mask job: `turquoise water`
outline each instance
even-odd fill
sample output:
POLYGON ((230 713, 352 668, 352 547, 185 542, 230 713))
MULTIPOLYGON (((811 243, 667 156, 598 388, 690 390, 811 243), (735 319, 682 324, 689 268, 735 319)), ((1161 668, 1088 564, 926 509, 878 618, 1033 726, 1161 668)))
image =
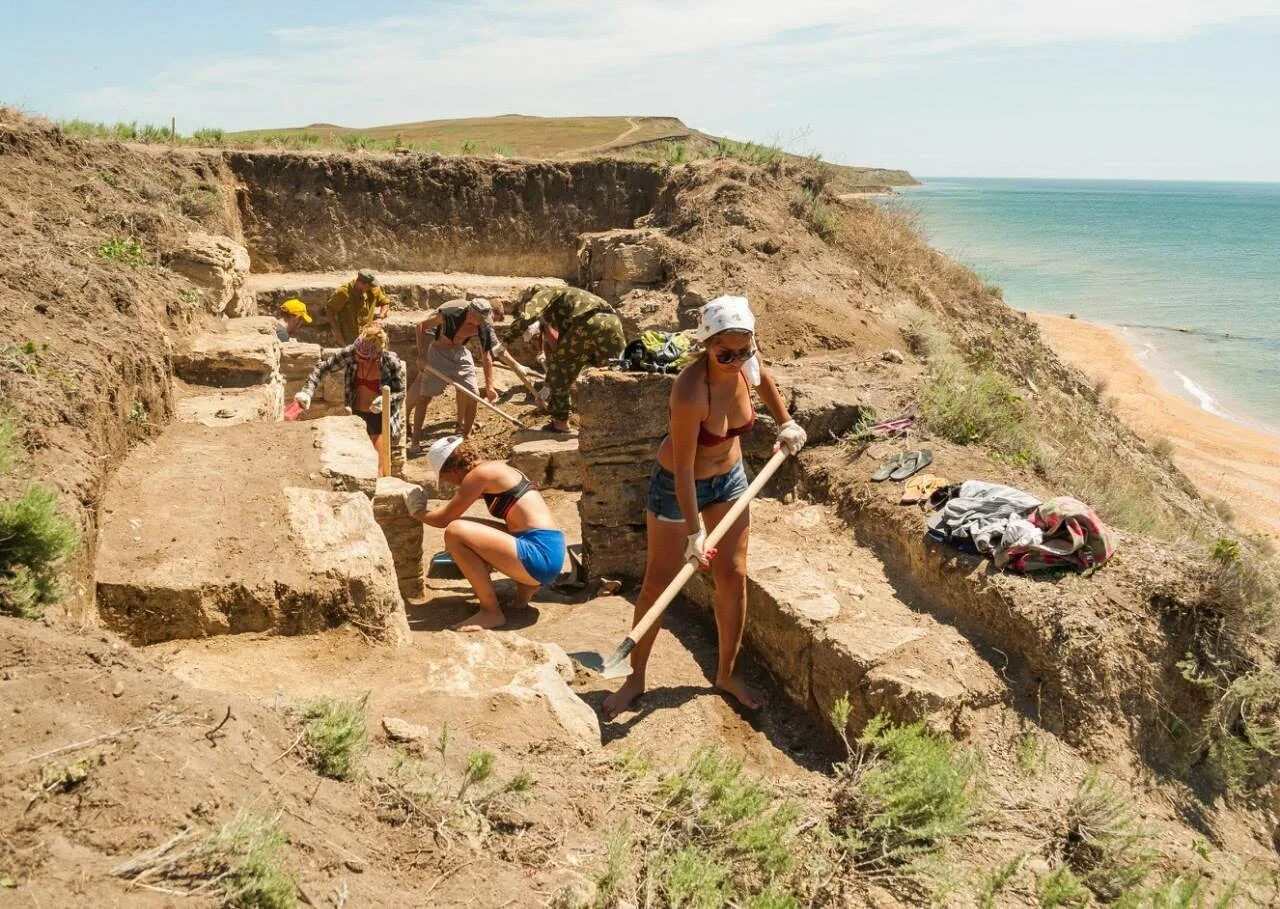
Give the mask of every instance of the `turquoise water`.
POLYGON ((904 190, 884 203, 916 211, 929 243, 971 266, 985 279, 1002 287, 1007 304, 1019 309, 1064 314, 1119 326, 1164 386, 1212 412, 1274 429, 1280 428, 1280 184, 1199 183, 1185 182, 924 178, 924 186, 904 190))

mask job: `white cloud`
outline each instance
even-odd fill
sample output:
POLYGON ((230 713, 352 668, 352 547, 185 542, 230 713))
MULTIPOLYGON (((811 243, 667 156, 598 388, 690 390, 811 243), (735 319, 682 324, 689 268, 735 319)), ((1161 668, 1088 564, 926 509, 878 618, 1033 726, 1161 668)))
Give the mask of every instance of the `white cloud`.
POLYGON ((907 0, 895 4, 851 0, 634 0, 622 4, 573 0, 482 0, 478 2, 433 4, 427 9, 374 21, 359 19, 340 27, 292 27, 263 35, 270 52, 203 61, 179 60, 150 85, 110 85, 79 96, 77 111, 92 117, 163 120, 175 113, 183 121, 234 128, 294 124, 319 120, 359 125, 441 117, 517 112, 552 114, 716 112, 724 121, 778 97, 790 86, 914 66, 968 51, 1073 42, 1159 42, 1181 40, 1206 28, 1256 16, 1280 15, 1278 0, 1076 0, 1070 3, 963 0, 948 3, 907 0))

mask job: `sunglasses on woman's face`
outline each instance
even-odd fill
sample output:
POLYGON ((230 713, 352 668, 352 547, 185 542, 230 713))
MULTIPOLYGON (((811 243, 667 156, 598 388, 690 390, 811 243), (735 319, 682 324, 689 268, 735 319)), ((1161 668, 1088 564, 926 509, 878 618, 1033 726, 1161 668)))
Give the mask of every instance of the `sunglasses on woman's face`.
POLYGON ((743 362, 750 359, 757 351, 752 345, 747 347, 734 350, 720 348, 715 353, 715 357, 718 363, 726 365, 737 362, 743 362))

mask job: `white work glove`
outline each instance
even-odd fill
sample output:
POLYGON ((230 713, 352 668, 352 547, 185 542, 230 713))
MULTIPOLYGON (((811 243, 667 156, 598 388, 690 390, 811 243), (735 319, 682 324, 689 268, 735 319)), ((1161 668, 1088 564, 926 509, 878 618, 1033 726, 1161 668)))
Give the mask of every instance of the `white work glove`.
POLYGON ((309 409, 313 397, 308 393, 304 391, 298 391, 294 397, 294 401, 299 404, 304 411, 309 409))
POLYGON ((549 385, 545 384, 538 389, 537 396, 538 400, 544 404, 549 401, 550 393, 549 385))
POLYGON ((773 450, 785 449, 789 455, 794 456, 802 449, 807 440, 807 435, 803 428, 793 420, 789 420, 779 427, 777 439, 773 450))
POLYGON ((370 405, 370 412, 374 414, 382 414, 382 398, 380 394, 374 397, 370 405))
POLYGON ((529 342, 537 335, 541 327, 540 321, 534 321, 523 332, 522 337, 524 341, 529 342))
POLYGON ((547 360, 545 353, 539 352, 536 357, 536 362, 540 370, 544 373, 547 371, 547 360))
POLYGON ((708 550, 706 546, 706 532, 700 528, 697 532, 688 536, 684 554, 685 559, 694 558, 698 561, 700 567, 705 568, 709 567, 711 559, 715 556, 716 552, 715 548, 708 550))
POLYGON ((413 485, 410 489, 406 490, 401 495, 408 513, 412 516, 420 515, 426 511, 429 505, 429 497, 423 488, 418 485, 413 485))

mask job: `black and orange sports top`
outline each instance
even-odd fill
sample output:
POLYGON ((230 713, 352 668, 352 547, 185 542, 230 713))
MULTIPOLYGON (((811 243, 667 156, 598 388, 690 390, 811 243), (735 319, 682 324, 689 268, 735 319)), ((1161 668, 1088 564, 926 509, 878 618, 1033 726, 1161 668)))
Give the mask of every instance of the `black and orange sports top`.
POLYGON ((530 480, 521 473, 521 480, 509 489, 499 493, 483 493, 482 496, 489 512, 494 517, 505 520, 507 514, 520 498, 534 487, 530 480))
MULTIPOLYGON (((750 403, 750 388, 748 384, 749 404, 751 408, 751 415, 747 422, 737 427, 727 427, 725 435, 720 436, 710 432, 700 422, 697 443, 699 447, 711 447, 723 444, 734 438, 741 436, 751 431, 754 426, 755 420, 754 405, 750 403)), ((710 386, 708 377, 708 392, 710 400, 710 386)), ((744 383, 747 377, 742 376, 744 383)))

